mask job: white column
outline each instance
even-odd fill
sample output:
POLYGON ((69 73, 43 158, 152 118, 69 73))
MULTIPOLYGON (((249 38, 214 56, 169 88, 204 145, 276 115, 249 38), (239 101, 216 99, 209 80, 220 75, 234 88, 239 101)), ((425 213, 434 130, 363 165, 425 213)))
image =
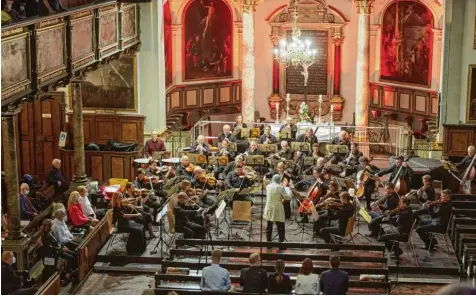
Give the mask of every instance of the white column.
POLYGON ((244 121, 249 122, 254 121, 255 106, 254 99, 255 77, 255 59, 254 52, 255 48, 254 23, 254 0, 245 0, 243 4, 243 47, 242 60, 242 112, 244 121))
POLYGON ((182 30, 182 24, 172 25, 172 38, 173 66, 173 81, 174 85, 181 85, 183 81, 182 72, 183 74, 182 67, 182 30))
POLYGON ((165 76, 164 42, 163 21, 163 8, 162 1, 153 1, 152 3, 140 3, 141 12, 140 24, 141 32, 141 48, 138 57, 138 85, 139 107, 139 113, 146 116, 144 132, 149 134, 153 129, 163 130, 166 126, 165 76))
POLYGON ((440 76, 441 64, 442 42, 442 30, 440 29, 433 29, 433 55, 432 59, 433 63, 432 68, 432 77, 431 86, 430 86, 432 90, 439 90, 440 76))
POLYGON ((368 126, 369 98, 369 65, 370 43, 370 19, 371 7, 373 0, 355 0, 358 8, 358 24, 357 47, 356 85, 355 104, 355 122, 356 126, 368 126))

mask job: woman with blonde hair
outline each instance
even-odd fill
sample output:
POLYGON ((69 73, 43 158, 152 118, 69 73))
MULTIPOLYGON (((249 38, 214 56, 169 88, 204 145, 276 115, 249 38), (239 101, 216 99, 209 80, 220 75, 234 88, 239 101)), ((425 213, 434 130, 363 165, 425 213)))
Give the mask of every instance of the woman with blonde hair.
POLYGON ((87 230, 91 230, 97 225, 99 221, 90 217, 88 217, 84 214, 81 203, 79 201, 80 195, 78 191, 73 191, 70 195, 68 201, 68 211, 71 222, 74 228, 83 228, 87 230))
POLYGON ((146 246, 146 240, 145 236, 144 225, 138 221, 143 221, 142 214, 134 210, 133 206, 127 203, 125 198, 123 198, 123 194, 119 192, 115 192, 112 197, 113 221, 117 228, 119 232, 128 233, 130 234, 126 247, 127 253, 141 253, 145 250, 146 246))

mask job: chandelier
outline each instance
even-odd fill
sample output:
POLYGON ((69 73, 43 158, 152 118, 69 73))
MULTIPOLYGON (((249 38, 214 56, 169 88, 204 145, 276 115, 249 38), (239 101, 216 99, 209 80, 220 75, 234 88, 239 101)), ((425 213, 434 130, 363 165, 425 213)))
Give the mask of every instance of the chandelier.
POLYGON ((293 24, 291 36, 293 40, 289 43, 283 38, 280 40, 279 47, 274 49, 275 58, 278 62, 286 65, 286 67, 291 65, 295 67, 301 65, 304 67, 308 67, 313 64, 316 58, 317 50, 311 48, 311 40, 301 40, 301 30, 297 27, 298 11, 298 0, 295 0, 295 8, 293 14, 293 24))

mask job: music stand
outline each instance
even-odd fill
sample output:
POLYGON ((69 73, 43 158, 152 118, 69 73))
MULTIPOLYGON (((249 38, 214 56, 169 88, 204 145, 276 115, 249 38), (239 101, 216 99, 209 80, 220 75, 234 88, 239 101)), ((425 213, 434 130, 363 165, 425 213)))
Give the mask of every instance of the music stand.
POLYGON ((329 155, 336 153, 339 154, 343 154, 345 155, 348 151, 348 146, 344 145, 328 145, 327 148, 329 155))
POLYGON ((250 128, 249 133, 249 137, 252 138, 259 138, 260 136, 260 128, 250 128))
POLYGON ((304 157, 303 160, 303 165, 306 166, 313 166, 317 164, 317 158, 315 157, 304 157))
POLYGON ((163 236, 163 228, 164 222, 163 224, 163 219, 166 215, 169 209, 169 204, 167 203, 166 202, 162 209, 158 212, 155 220, 158 224, 160 228, 159 235, 159 239, 155 246, 153 250, 150 251, 150 254, 154 254, 160 243, 160 256, 162 259, 163 253, 163 244, 165 243, 170 250, 170 245, 166 242, 164 241, 163 236))
POLYGON ((310 143, 304 142, 292 142, 291 145, 291 149, 294 151, 309 152, 310 150, 310 143))
POLYGON ((159 165, 162 166, 162 159, 165 158, 170 158, 172 153, 169 151, 154 151, 153 154, 153 158, 159 161, 159 165))
POLYGON ((250 132, 250 128, 241 128, 241 130, 240 134, 241 138, 249 138, 250 132))
MULTIPOLYGON (((227 211, 229 211, 229 206, 228 208, 226 199, 232 198, 237 191, 237 189, 233 188, 234 189, 230 189, 220 192, 217 198, 217 201, 221 200, 225 202, 225 208, 224 210, 225 212, 222 220, 220 222, 219 217, 222 215, 219 211, 220 215, 219 216, 215 216, 216 222, 216 234, 218 240, 220 233, 227 234, 228 237, 227 240, 230 241, 231 233, 231 226, 229 222, 228 224, 227 217, 227 211), (228 226, 228 230, 227 233, 226 233, 221 230, 220 226, 224 221, 227 226, 228 226)), ((228 246, 228 251, 233 251, 234 249, 228 246)), ((221 202, 219 208, 222 206, 221 202)))
POLYGON ((276 153, 277 151, 277 144, 258 144, 258 149, 264 153, 276 153))
MULTIPOLYGON (((230 151, 235 152, 237 151, 237 143, 229 141, 228 148, 230 151)), ((218 143, 218 150, 220 151, 222 148, 222 144, 220 143, 218 143)))
POLYGON ((355 196, 355 189, 353 190, 349 190, 349 193, 354 200, 354 210, 357 222, 357 231, 355 234, 351 235, 351 240, 358 236, 362 237, 370 243, 371 241, 368 237, 364 236, 360 231, 360 217, 364 218, 366 222, 370 223, 372 218, 371 217, 366 210, 360 203, 360 202, 357 196, 355 196))
POLYGON ((284 130, 279 131, 279 139, 282 140, 287 140, 291 139, 291 131, 287 129, 282 129, 284 130))

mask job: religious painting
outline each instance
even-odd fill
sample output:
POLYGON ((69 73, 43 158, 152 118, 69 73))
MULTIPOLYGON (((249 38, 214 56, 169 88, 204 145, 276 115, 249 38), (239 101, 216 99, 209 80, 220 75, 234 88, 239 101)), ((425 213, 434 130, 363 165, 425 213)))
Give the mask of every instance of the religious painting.
POLYGON ((476 122, 476 65, 471 65, 469 66, 468 87, 468 93, 467 104, 466 119, 467 123, 470 123, 475 124, 476 122))
POLYGON ((170 2, 166 1, 163 6, 164 22, 164 49, 165 71, 165 83, 166 87, 172 84, 172 77, 173 69, 172 71, 173 64, 172 41, 172 17, 170 7, 170 2))
MULTIPOLYGON (((136 56, 128 56, 126 55, 117 60, 114 60, 92 72, 89 72, 81 86, 83 105, 84 110, 109 109, 114 109, 122 111, 137 111, 137 79, 136 56)), ((71 92, 69 97, 72 97, 71 92)))
POLYGON ((65 66, 66 62, 65 53, 65 43, 62 41, 65 40, 65 27, 61 25, 42 31, 38 31, 36 44, 37 48, 37 72, 41 73, 58 68, 58 67, 65 66))
POLYGON ((26 34, 20 37, 7 40, 4 39, 1 45, 1 81, 2 93, 8 88, 20 83, 28 81, 30 79, 29 60, 29 38, 26 34))
POLYGON ((427 7, 417 1, 404 0, 396 2, 389 6, 385 12, 383 18, 381 45, 381 58, 380 63, 381 67, 380 80, 384 81, 430 87, 433 39, 433 16, 427 7))
POLYGON ((232 48, 233 44, 232 39, 232 28, 233 20, 231 11, 227 4, 221 0, 192 0, 184 13, 184 54, 183 52, 184 78, 185 81, 223 78, 232 76, 232 48))
POLYGON ((116 26, 117 18, 117 13, 115 9, 107 12, 100 12, 99 40, 99 44, 100 48, 103 48, 116 43, 117 41, 117 24, 116 26))

